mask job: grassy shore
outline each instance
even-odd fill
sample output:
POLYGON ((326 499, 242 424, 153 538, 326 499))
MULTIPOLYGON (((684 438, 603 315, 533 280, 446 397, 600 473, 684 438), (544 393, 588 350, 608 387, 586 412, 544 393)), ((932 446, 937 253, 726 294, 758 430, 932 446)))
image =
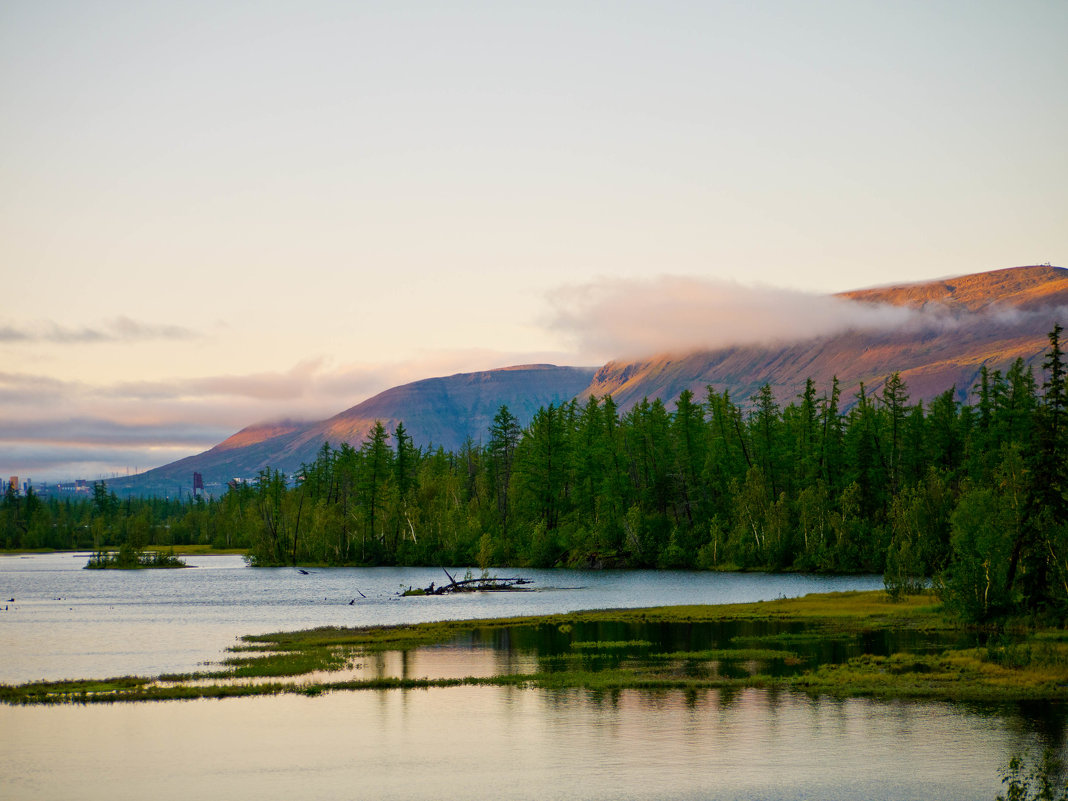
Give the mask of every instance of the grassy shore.
POLYGON ((245 556, 248 552, 248 548, 217 548, 210 545, 202 544, 191 544, 189 545, 176 545, 172 546, 176 553, 184 556, 193 555, 238 555, 245 556))
POLYGON ((0 701, 11 703, 107 702, 394 688, 428 688, 470 684, 540 688, 604 690, 634 689, 773 688, 821 695, 985 701, 1068 700, 1068 633, 1058 630, 968 631, 943 613, 934 595, 919 595, 894 603, 882 592, 848 592, 748 604, 593 611, 546 616, 349 629, 327 628, 244 637, 216 670, 179 676, 129 677, 91 681, 43 682, 0 687, 0 701), (535 654, 533 671, 486 676, 405 678, 386 675, 353 678, 353 665, 375 653, 410 650, 451 643, 473 648, 488 648, 502 638, 535 654), (681 631, 710 647, 678 649, 655 637, 681 631), (868 643, 907 641, 903 649, 880 653, 868 643))

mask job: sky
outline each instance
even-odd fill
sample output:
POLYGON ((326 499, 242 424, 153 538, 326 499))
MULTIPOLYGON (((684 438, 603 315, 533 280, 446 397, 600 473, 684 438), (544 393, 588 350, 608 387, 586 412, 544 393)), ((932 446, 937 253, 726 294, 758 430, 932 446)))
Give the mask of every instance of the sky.
POLYGON ((0 7, 0 473, 39 483, 141 471, 208 448, 246 425, 276 418, 323 419, 391 386, 425 377, 535 362, 590 365, 678 342, 679 331, 704 344, 810 332, 832 292, 1038 263, 1068 266, 1068 4, 1061 0, 689 2, 371 2, 330 0, 207 2, 6 0, 0 7))

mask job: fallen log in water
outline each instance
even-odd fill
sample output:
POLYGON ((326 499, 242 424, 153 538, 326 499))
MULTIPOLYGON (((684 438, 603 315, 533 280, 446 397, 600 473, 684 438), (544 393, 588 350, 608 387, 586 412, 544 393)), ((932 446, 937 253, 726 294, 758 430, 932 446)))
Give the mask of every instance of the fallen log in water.
POLYGON ((433 581, 427 588, 414 588, 410 586, 400 594, 404 596, 431 595, 441 595, 464 592, 511 591, 528 591, 524 585, 532 584, 533 580, 520 577, 510 577, 506 578, 491 576, 483 576, 475 578, 467 578, 457 581, 445 570, 450 582, 437 587, 433 581))

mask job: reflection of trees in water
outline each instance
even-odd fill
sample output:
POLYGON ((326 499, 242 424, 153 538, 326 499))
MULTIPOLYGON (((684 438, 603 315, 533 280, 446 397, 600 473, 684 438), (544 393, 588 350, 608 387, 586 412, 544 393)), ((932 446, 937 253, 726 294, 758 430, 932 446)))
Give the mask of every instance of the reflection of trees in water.
POLYGON ((1063 702, 1035 701, 1027 701, 1014 704, 999 705, 992 712, 1005 719, 1010 730, 1018 739, 1020 749, 1024 749, 1033 738, 1037 738, 1044 749, 1053 749, 1060 752, 1068 748, 1068 705, 1063 702))

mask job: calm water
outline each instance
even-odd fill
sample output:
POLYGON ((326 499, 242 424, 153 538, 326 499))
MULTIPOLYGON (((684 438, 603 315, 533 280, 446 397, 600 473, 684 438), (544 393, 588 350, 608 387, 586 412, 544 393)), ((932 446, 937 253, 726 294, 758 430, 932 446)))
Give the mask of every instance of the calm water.
MULTIPOLYGON (((0 799, 171 799, 206 798, 436 799, 455 795, 476 799, 992 799, 1001 788, 998 770, 1013 752, 1065 747, 1065 710, 1057 706, 974 706, 858 700, 835 701, 767 691, 639 692, 602 693, 463 687, 143 704, 49 707, 0 707, 4 759, 0 763, 0 799)), ((639 572, 527 571, 540 592, 441 598, 396 598, 400 586, 423 586, 443 575, 434 569, 319 570, 306 577, 293 570, 251 570, 235 557, 190 558, 194 571, 82 572, 85 556, 51 555, 0 558, 0 629, 0 681, 195 669, 198 663, 217 659, 238 634, 330 624, 352 625, 542 613, 592 608, 743 601, 831 590, 882 586, 878 579, 639 572)), ((467 642, 409 653, 376 655, 364 668, 395 675, 488 675, 515 661, 552 658, 553 640, 530 632, 531 642, 496 643, 494 634, 475 632, 467 642)), ((675 629, 643 634, 659 642, 684 635, 675 629)), ((707 632, 687 632, 696 647, 707 632)))
POLYGON ((447 578, 439 568, 316 569, 306 576, 291 568, 251 569, 237 556, 188 557, 195 570, 84 571, 88 553, 0 557, 0 682, 190 672, 206 661, 217 660, 239 635, 331 625, 348 626, 543 614, 588 609, 741 602, 797 596, 812 592, 882 588, 882 578, 640 571, 524 570, 521 575, 534 579, 535 592, 399 598, 398 591, 409 586, 424 587, 447 578))
POLYGON ((923 801, 993 799, 1000 786, 996 770, 1013 748, 1034 746, 1043 736, 1032 720, 1012 712, 984 712, 937 704, 883 704, 862 700, 835 702, 753 690, 728 697, 714 691, 699 694, 622 692, 607 697, 568 692, 466 687, 434 690, 340 693, 311 698, 297 696, 109 706, 0 709, 5 758, 0 768, 0 796, 11 799, 293 799, 657 799, 894 799, 923 801))

